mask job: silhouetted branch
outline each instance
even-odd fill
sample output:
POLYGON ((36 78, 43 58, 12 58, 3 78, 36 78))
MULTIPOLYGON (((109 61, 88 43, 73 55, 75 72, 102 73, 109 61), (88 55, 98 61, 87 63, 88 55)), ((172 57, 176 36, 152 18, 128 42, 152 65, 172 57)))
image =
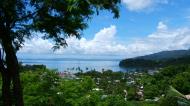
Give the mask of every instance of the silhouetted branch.
POLYGON ((3 61, 4 53, 2 53, 3 51, 4 50, 0 49, 0 72, 2 73, 6 71, 7 70, 4 65, 3 61))

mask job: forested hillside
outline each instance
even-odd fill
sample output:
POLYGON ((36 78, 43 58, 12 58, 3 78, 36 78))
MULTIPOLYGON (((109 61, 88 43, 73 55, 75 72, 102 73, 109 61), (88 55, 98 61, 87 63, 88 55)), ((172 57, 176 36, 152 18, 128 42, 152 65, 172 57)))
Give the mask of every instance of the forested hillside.
POLYGON ((145 56, 138 57, 134 58, 127 59, 120 61, 120 67, 129 68, 140 68, 144 69, 144 68, 146 69, 161 68, 172 65, 189 64, 190 64, 190 54, 189 50, 181 50, 177 51, 170 51, 157 53, 145 56))

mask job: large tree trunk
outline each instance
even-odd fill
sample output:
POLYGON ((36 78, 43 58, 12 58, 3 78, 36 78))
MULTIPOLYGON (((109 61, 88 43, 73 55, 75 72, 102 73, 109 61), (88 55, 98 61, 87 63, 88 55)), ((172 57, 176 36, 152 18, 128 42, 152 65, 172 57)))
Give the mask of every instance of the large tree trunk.
POLYGON ((6 56, 7 70, 10 74, 12 80, 13 86, 13 94, 16 104, 15 102, 15 106, 24 106, 23 97, 22 89, 20 80, 19 71, 19 66, 18 61, 17 59, 15 50, 12 43, 11 38, 9 34, 8 33, 6 37, 5 35, 5 37, 2 41, 2 45, 5 51, 6 56))
POLYGON ((3 101, 3 106, 12 106, 11 93, 10 88, 11 82, 10 75, 6 72, 4 71, 6 70, 2 70, 5 72, 2 72, 2 82, 3 80, 2 89, 2 95, 3 99, 2 97, 3 101))
MULTIPOLYGON (((1 53, 3 53, 3 49, 0 50, 0 70, 2 77, 2 83, 3 81, 2 86, 2 94, 3 106, 12 106, 13 102, 11 96, 11 75, 10 73, 5 66, 3 62, 3 57, 4 57, 1 53)), ((1 30, 0 32, 1 32, 0 34, 1 36, 5 34, 2 32, 5 32, 1 30)), ((2 43, 1 46, 3 47, 2 43)), ((2 38, 1 39, 2 41, 2 38)))

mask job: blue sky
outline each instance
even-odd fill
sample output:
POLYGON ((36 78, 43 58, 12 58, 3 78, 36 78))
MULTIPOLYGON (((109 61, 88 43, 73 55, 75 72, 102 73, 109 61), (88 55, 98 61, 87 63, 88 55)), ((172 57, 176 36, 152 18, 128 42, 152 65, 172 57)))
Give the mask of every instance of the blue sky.
MULTIPOLYGON (((84 36, 87 38, 92 39, 94 34, 104 27, 107 27, 111 25, 116 25, 117 27, 118 32, 117 36, 119 39, 123 39, 130 40, 130 38, 137 37, 143 37, 155 31, 157 29, 155 29, 159 21, 163 21, 173 28, 183 26, 181 27, 190 25, 190 19, 186 18, 190 16, 190 5, 189 7, 190 1, 188 0, 168 0, 168 3, 163 3, 153 4, 149 7, 140 9, 141 10, 131 10, 127 9, 126 3, 125 5, 123 2, 120 8, 120 18, 118 19, 113 19, 112 17, 113 15, 108 12, 104 12, 99 15, 100 16, 95 16, 89 23, 89 27, 88 29, 84 31, 84 36)), ((135 1, 139 2, 137 1, 139 0, 134 0, 135 1)), ((161 0, 159 1, 163 1, 165 0, 161 0)))
POLYGON ((68 38, 67 41, 69 45, 66 49, 63 48, 55 52, 53 52, 51 48, 53 44, 49 41, 45 41, 40 38, 34 38, 31 40, 27 40, 24 47, 19 52, 19 54, 41 54, 39 55, 48 54, 53 54, 66 55, 70 54, 75 55, 117 55, 125 57, 133 57, 141 55, 149 54, 161 51, 169 50, 186 49, 190 48, 190 0, 122 0, 122 4, 120 6, 120 17, 117 19, 113 19, 113 15, 106 11, 101 12, 98 16, 95 15, 89 22, 89 27, 83 32, 82 39, 78 40, 74 38, 68 38))

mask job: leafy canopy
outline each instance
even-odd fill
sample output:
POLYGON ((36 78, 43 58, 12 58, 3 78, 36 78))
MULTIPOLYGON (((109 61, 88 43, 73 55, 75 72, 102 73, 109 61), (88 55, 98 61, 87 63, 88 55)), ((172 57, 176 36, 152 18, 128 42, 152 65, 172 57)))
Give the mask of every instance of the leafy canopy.
POLYGON ((14 45, 17 50, 21 47, 23 43, 25 38, 30 38, 32 32, 39 32, 44 34, 43 38, 46 39, 52 39, 55 43, 55 49, 60 47, 61 46, 65 46, 67 45, 65 39, 67 37, 74 36, 78 38, 80 38, 83 29, 87 28, 87 21, 92 18, 92 17, 95 13, 99 14, 99 11, 103 10, 107 10, 114 14, 114 18, 118 18, 119 16, 119 9, 118 11, 120 0, 1 0, 0 3, 0 29, 6 31, 10 34, 14 45))

